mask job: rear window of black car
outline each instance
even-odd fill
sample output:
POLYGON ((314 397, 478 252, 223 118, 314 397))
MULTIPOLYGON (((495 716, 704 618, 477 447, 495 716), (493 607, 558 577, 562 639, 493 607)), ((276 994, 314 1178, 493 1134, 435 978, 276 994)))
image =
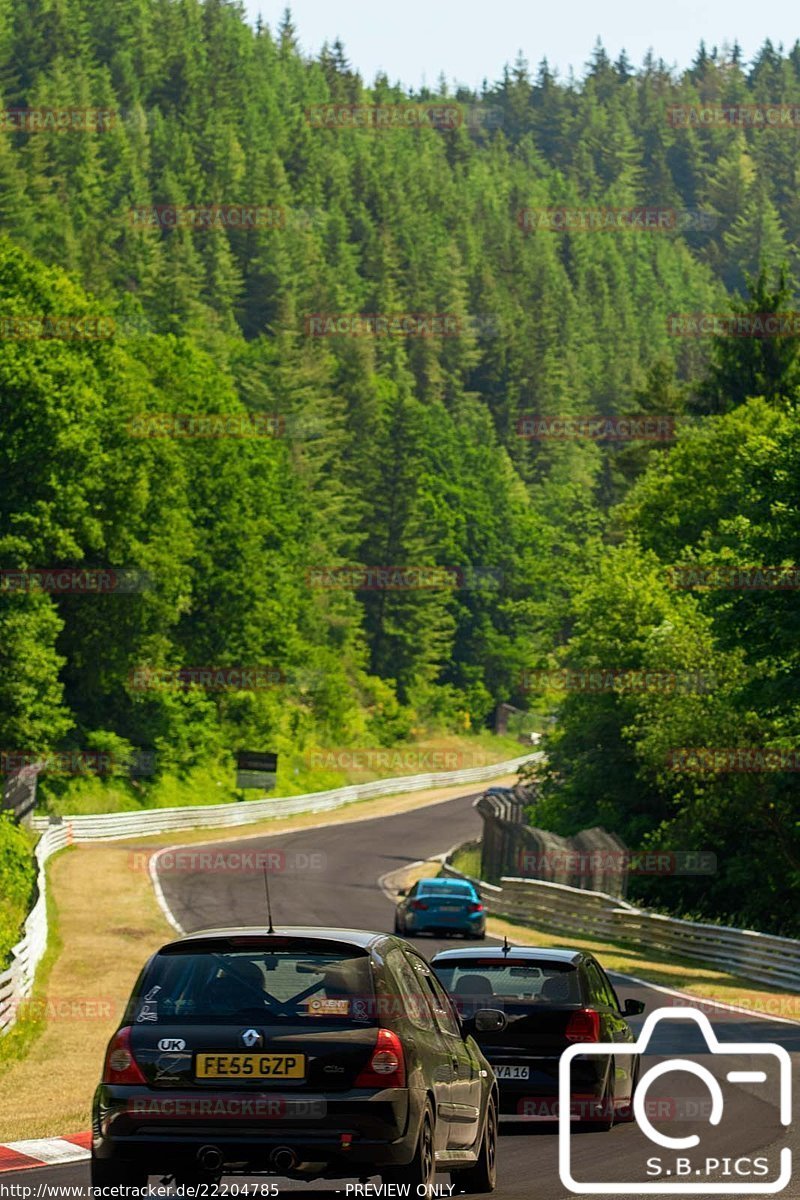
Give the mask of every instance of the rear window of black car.
POLYGON ((283 949, 227 949, 157 954, 131 1003, 127 1019, 134 1024, 171 1024, 187 1022, 251 1022, 270 1024, 307 1022, 316 1023, 375 1024, 376 1008, 369 955, 365 953, 310 950, 295 947, 283 949))
POLYGON ((572 1004, 581 1002, 578 972, 572 965, 543 960, 494 961, 477 959, 471 960, 433 962, 435 972, 455 1001, 479 1002, 489 1008, 495 999, 510 1002, 538 1004, 572 1004))

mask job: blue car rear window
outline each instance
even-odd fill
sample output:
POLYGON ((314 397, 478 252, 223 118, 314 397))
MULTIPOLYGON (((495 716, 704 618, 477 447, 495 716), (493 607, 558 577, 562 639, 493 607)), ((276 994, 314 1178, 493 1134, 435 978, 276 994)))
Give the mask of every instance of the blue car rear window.
POLYGON ((419 889, 419 894, 424 895, 454 896, 460 898, 472 898, 477 895, 473 886, 459 881, 443 882, 423 883, 419 889))

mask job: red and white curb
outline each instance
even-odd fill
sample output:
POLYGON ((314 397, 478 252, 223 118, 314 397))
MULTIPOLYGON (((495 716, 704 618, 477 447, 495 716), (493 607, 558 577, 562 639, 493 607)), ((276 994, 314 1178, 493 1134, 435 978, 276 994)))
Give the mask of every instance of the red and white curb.
POLYGON ((62 1138, 55 1137, 26 1140, 0 1144, 0 1173, 70 1163, 90 1159, 91 1131, 62 1138))

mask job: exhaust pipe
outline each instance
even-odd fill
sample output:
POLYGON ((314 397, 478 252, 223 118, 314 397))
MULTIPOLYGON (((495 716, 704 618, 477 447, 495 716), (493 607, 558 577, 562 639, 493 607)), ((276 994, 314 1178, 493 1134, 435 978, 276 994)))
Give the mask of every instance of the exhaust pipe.
POLYGON ((294 1150, 289 1147, 282 1146, 276 1148, 271 1152, 270 1159, 270 1163, 278 1173, 285 1174, 295 1168, 297 1164, 297 1156, 294 1150))
POLYGON ((197 1162, 202 1169, 211 1172, 219 1170, 223 1164, 223 1156, 221 1151, 217 1146, 207 1145, 200 1148, 197 1153, 197 1162))

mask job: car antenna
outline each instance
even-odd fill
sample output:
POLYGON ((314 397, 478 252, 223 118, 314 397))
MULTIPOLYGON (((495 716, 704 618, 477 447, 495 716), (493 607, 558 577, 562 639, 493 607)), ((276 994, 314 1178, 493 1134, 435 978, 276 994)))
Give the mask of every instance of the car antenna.
POLYGON ((507 935, 504 935, 502 951, 503 955, 507 955, 511 948, 508 941, 507 935))
POLYGON ((268 872, 266 865, 264 866, 264 879, 268 918, 269 922, 268 933, 273 935, 275 932, 272 916, 268 872))

